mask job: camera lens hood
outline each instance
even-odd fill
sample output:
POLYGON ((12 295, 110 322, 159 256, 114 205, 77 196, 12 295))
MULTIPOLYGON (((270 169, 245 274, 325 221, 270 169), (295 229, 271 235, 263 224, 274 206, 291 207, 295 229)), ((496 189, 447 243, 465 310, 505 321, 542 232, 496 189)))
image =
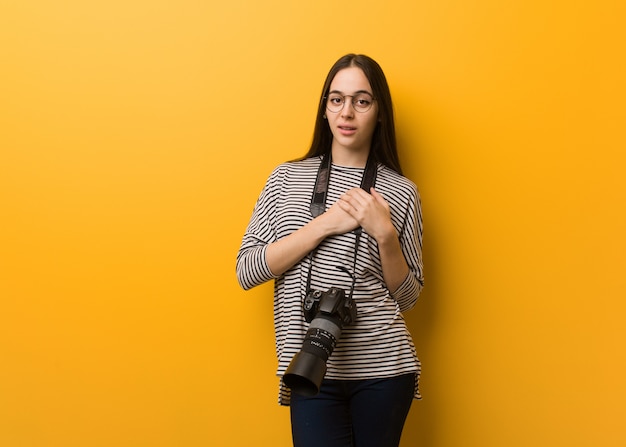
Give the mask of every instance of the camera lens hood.
POLYGON ((318 393, 327 368, 324 359, 305 351, 300 351, 295 355, 283 377, 283 382, 294 392, 301 395, 309 397, 317 395, 318 393))

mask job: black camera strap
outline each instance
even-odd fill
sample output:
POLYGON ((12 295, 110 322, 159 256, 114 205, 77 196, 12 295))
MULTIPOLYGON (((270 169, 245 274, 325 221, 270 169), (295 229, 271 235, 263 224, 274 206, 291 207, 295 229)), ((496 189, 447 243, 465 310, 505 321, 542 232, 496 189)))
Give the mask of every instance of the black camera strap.
MULTIPOLYGON (((312 197, 310 209, 312 216, 316 217, 325 212, 326 203, 326 199, 328 191, 332 159, 330 152, 322 156, 323 157, 319 167, 312 197)), ((377 173, 377 163, 374 161, 370 151, 366 164, 360 187, 364 190, 369 193, 371 188, 375 185, 377 173)))
MULTIPOLYGON (((332 157, 330 151, 324 155, 319 167, 311 201, 310 209, 311 213, 314 218, 325 212, 326 206, 326 202, 329 186, 330 175, 332 162, 332 157)), ((360 186, 364 190, 369 193, 371 188, 375 185, 377 174, 377 163, 372 155, 370 151, 366 164, 360 186)), ((355 274, 358 249, 363 228, 359 227, 352 232, 355 234, 355 243, 353 265, 353 270, 354 274, 344 267, 337 267, 342 270, 352 277, 352 283, 349 296, 351 298, 355 286, 356 278, 355 274)), ((307 279, 306 292, 308 294, 310 290, 311 278, 312 274, 313 258, 317 248, 309 253, 309 270, 307 279)))

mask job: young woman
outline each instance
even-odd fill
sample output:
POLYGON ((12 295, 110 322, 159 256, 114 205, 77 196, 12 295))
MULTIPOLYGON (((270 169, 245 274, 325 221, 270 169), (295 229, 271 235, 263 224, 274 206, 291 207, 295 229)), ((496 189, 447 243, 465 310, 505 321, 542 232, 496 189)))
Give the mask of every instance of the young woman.
POLYGON ((274 319, 280 383, 279 404, 290 405, 293 441, 296 447, 397 447, 413 397, 419 398, 418 385, 420 362, 401 313, 413 307, 423 286, 421 245, 422 225, 419 194, 414 184, 402 175, 397 153, 392 102, 387 82, 381 67, 368 56, 349 54, 339 59, 330 70, 322 91, 311 148, 302 159, 281 164, 271 174, 256 204, 237 257, 237 276, 242 288, 247 289, 274 279, 274 319), (343 326, 327 361, 325 375, 317 394, 292 392, 283 379, 292 359, 302 348, 309 326, 303 312, 303 299, 312 291, 328 292, 333 287, 345 291, 356 306, 356 318, 343 326), (375 184, 364 191, 364 177, 375 184))

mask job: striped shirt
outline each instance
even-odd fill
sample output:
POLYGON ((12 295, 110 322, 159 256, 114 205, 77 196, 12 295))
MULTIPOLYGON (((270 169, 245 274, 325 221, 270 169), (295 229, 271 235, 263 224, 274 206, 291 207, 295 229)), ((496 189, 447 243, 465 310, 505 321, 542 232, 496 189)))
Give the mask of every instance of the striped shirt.
MULTIPOLYGON (((415 185, 409 180, 380 163, 377 168, 376 190, 389 202, 392 223, 396 229, 410 272, 393 295, 386 287, 376 241, 363 230, 358 249, 355 273, 354 266, 355 236, 353 232, 328 237, 318 246, 312 261, 311 289, 325 291, 334 286, 349 292, 353 279, 337 267, 346 268, 357 278, 353 297, 357 307, 357 319, 350 325, 344 326, 336 347, 327 362, 326 378, 345 380, 383 378, 414 372, 419 379, 420 365, 411 336, 401 313, 413 307, 423 286, 422 259, 422 220, 419 194, 415 185)), ((299 161, 283 163, 273 170, 258 199, 238 253, 236 269, 239 283, 245 290, 274 279, 274 325, 278 363, 277 376, 282 377, 292 358, 301 348, 308 326, 304 318, 302 307, 311 260, 306 257, 280 276, 273 275, 266 262, 265 251, 269 244, 292 233, 312 220, 310 205, 321 157, 314 157, 299 161)), ((332 164, 326 206, 330 207, 345 192, 360 185, 364 169, 340 166, 332 164)), ((280 405, 289 405, 290 392, 281 379, 279 401, 280 405)), ((416 379, 415 397, 420 398, 416 379)))

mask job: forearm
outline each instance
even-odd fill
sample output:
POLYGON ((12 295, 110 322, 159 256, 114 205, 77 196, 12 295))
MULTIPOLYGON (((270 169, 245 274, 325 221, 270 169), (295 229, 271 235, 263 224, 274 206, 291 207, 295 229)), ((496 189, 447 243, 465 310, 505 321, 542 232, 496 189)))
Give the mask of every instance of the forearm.
POLYGON ((401 245, 395 231, 385 237, 377 240, 383 273, 383 277, 389 291, 393 294, 404 281, 409 273, 409 268, 405 258, 402 252, 401 245))
POLYGON ((316 248, 322 240, 326 237, 327 233, 321 223, 318 219, 314 219, 306 225, 287 236, 276 241, 267 246, 266 255, 266 262, 273 274, 279 276, 292 267, 308 254, 316 248))

